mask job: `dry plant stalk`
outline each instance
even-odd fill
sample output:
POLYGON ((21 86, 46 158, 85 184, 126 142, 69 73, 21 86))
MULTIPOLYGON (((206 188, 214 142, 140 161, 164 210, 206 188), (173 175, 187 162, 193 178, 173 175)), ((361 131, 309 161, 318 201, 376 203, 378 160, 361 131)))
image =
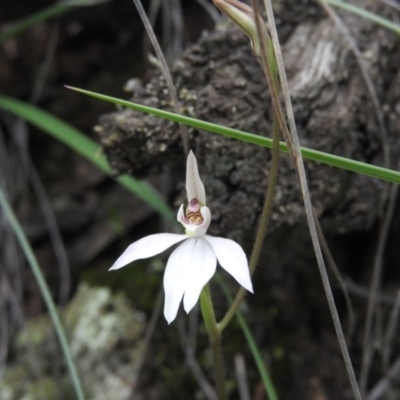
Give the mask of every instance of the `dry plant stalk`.
POLYGON ((252 0, 252 8, 246 6, 236 0, 213 0, 216 5, 231 18, 244 30, 251 39, 253 49, 260 60, 268 85, 279 126, 288 147, 290 156, 297 173, 300 182, 309 229, 323 284, 340 346, 355 398, 361 400, 361 396, 342 329, 329 281, 318 237, 316 222, 314 216, 313 208, 308 187, 307 180, 296 127, 285 70, 274 18, 271 1, 265 0, 265 5, 270 31, 271 39, 267 35, 264 23, 262 21, 258 1, 252 0), (280 85, 274 78, 270 58, 272 54, 276 60, 280 85), (289 122, 289 129, 286 123, 286 119, 280 103, 280 95, 282 91, 286 109, 286 116, 289 122), (273 53, 269 52, 267 43, 272 39, 273 53), (250 16, 254 16, 251 25, 249 21, 250 16), (238 17, 242 14, 243 18, 238 17))

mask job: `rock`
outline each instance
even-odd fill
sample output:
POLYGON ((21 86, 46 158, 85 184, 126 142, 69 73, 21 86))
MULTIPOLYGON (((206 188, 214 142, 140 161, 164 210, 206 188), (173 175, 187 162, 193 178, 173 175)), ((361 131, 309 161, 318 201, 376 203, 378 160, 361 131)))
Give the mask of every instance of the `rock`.
MULTIPOLYGON (((284 57, 301 144, 308 147, 382 166, 382 141, 375 111, 357 62, 346 40, 317 4, 303 0, 293 11, 292 2, 281 1, 277 10, 284 57)), ((173 78, 181 104, 183 114, 265 136, 271 136, 271 101, 265 81, 257 60, 253 55, 247 37, 235 27, 231 25, 204 34, 197 44, 188 49, 182 58, 172 69, 173 78)), ((207 201, 213 216, 210 233, 242 240, 254 234, 266 187, 269 172, 270 150, 190 128, 190 146, 195 152, 207 194, 207 201)), ((185 162, 177 124, 130 110, 122 110, 101 117, 96 130, 115 173, 144 177, 154 172, 171 171, 175 179, 175 204, 181 203, 185 197, 183 187, 185 162)), ((370 229, 377 216, 383 182, 314 162, 306 161, 308 180, 314 204, 327 233, 348 233, 370 229)), ((395 87, 397 76, 392 67, 400 55, 395 47, 396 37, 393 33, 366 20, 344 12, 343 19, 369 56, 364 59, 382 104, 389 104, 387 113, 392 119, 388 124, 392 158, 399 155, 396 127, 400 119, 394 108, 400 94, 384 88, 395 87)), ((294 225, 304 221, 303 203, 295 173, 288 157, 284 154, 281 158, 275 204, 270 231, 282 225, 294 225)), ((164 78, 156 71, 134 96, 133 101, 154 107, 173 110, 164 78)))
MULTIPOLYGON (((81 283, 74 298, 62 313, 69 339, 70 345, 84 388, 87 400, 129 400, 135 381, 135 366, 141 355, 143 344, 144 315, 132 309, 126 297, 121 294, 112 294, 108 288, 94 288, 81 283)), ((0 392, 0 400, 29 400, 58 399, 61 392, 66 400, 75 398, 74 390, 49 317, 45 315, 29 321, 17 338, 15 361, 6 369, 0 392)))

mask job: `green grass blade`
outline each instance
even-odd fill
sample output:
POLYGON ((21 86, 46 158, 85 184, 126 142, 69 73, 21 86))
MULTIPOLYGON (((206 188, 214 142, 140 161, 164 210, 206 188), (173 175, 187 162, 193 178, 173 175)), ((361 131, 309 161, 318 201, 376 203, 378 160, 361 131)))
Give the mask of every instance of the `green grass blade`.
MULTIPOLYGON (((265 389, 268 396, 269 400, 278 400, 278 396, 272 380, 270 376, 267 368, 265 364, 260 351, 248 326, 246 321, 241 312, 239 310, 235 313, 241 328, 245 336, 252 354, 258 370, 260 374, 265 389)), ((233 301, 232 295, 230 293, 227 287, 219 274, 216 274, 217 281, 223 291, 229 302, 233 301)))
MULTIPOLYGON (((234 129, 188 117, 170 112, 153 108, 112 97, 81 89, 70 87, 67 87, 78 92, 106 101, 139 111, 177 122, 180 122, 193 127, 219 134, 261 146, 271 148, 272 146, 272 139, 234 129)), ((384 168, 323 152, 303 147, 301 147, 303 157, 309 159, 354 172, 395 183, 400 184, 400 172, 393 170, 384 168)), ((288 152, 286 144, 281 141, 279 149, 283 152, 288 152)))
POLYGON ((16 23, 9 29, 0 35, 0 45, 5 41, 9 39, 18 35, 31 27, 48 19, 53 18, 69 11, 77 6, 84 6, 93 5, 104 1, 101 0, 99 1, 93 0, 75 0, 62 3, 57 3, 27 17, 16 23))
POLYGON ((65 332, 58 314, 56 306, 52 298, 51 294, 32 249, 21 226, 7 200, 2 189, 0 187, 0 204, 18 240, 38 284, 46 305, 61 346, 70 376, 74 386, 77 397, 80 400, 84 400, 84 396, 82 387, 78 373, 71 353, 69 347, 65 332))
MULTIPOLYGON (((34 106, 24 102, 3 96, 0 96, 0 108, 14 114, 39 128, 65 144, 78 153, 90 161, 109 175, 112 176, 112 171, 105 157, 99 155, 101 146, 70 125, 48 113, 34 106)), ((172 223, 176 222, 175 215, 157 192, 149 185, 146 182, 138 181, 129 176, 122 176, 115 179, 128 190, 133 193, 157 211, 172 223)))
POLYGON ((0 44, 11 38, 15 37, 31 27, 37 24, 50 18, 53 18, 70 10, 73 7, 61 4, 57 4, 46 8, 23 19, 17 23, 0 35, 0 44))
POLYGON ((359 7, 343 1, 339 0, 320 0, 326 3, 345 10, 370 20, 388 29, 400 34, 400 25, 392 22, 378 15, 359 7))

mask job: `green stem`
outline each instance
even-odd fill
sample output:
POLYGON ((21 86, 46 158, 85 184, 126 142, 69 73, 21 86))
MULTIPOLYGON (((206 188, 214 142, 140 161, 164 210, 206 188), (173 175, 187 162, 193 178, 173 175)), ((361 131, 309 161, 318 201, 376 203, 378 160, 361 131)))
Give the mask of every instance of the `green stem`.
POLYGON ((78 400, 84 400, 84 396, 81 383, 67 340, 56 306, 52 298, 51 294, 36 258, 22 228, 8 202, 1 188, 0 189, 0 204, 19 242, 30 265, 43 297, 49 312, 50 317, 58 337, 74 387, 78 400))
POLYGON ((280 131, 277 119, 274 116, 273 133, 272 161, 267 192, 263 210, 260 219, 260 223, 250 261, 250 271, 252 275, 255 270, 261 251, 268 225, 269 219, 271 213, 275 192, 275 190, 278 172, 279 158, 280 153, 279 150, 279 145, 280 131))
MULTIPOLYGON (((279 159, 279 147, 280 131, 279 124, 276 118, 274 116, 273 129, 273 136, 272 159, 268 185, 265 200, 255 241, 250 259, 249 267, 251 276, 253 274, 257 265, 266 233, 274 199, 275 189, 278 171, 279 159)), ((222 332, 226 327, 234 316, 242 301, 246 292, 245 288, 240 288, 234 300, 226 314, 218 325, 220 331, 222 332)))
POLYGON ((213 356, 213 360, 216 384, 217 400, 226 400, 226 393, 224 375, 223 361, 221 343, 221 333, 216 322, 210 290, 207 284, 202 291, 200 298, 201 309, 206 328, 208 333, 213 356))
POLYGON ((210 342, 213 356, 214 369, 216 382, 217 396, 218 400, 226 400, 226 393, 224 375, 223 360, 221 342, 221 337, 213 339, 210 338, 210 342))
POLYGON ((0 45, 7 40, 15 37, 33 26, 37 25, 42 22, 48 19, 57 17, 57 16, 67 12, 74 9, 78 6, 89 6, 97 3, 93 1, 87 1, 75 0, 71 1, 62 3, 57 3, 32 14, 25 18, 12 25, 9 29, 5 30, 5 32, 0 34, 0 45))
POLYGON ((31 27, 40 23, 50 18, 53 18, 70 10, 72 6, 60 4, 55 4, 36 13, 30 15, 26 18, 21 20, 10 28, 0 35, 0 45, 7 40, 12 38, 20 34, 31 27))
POLYGON ((326 3, 345 10, 349 12, 353 13, 359 16, 370 20, 377 24, 378 24, 400 35, 400 25, 378 15, 372 12, 366 10, 350 3, 339 0, 321 0, 326 3))
MULTIPOLYGON (((262 380, 269 400, 278 400, 278 396, 274 384, 266 366, 262 355, 260 349, 259 349, 255 340, 245 319, 239 310, 236 311, 236 316, 248 343, 251 352, 260 374, 262 380)), ((220 286, 225 294, 229 302, 233 302, 232 296, 229 291, 226 285, 219 274, 216 274, 217 281, 220 286)))
MULTIPOLYGON (((271 148, 273 143, 271 138, 266 137, 246 132, 186 116, 116 98, 85 90, 66 86, 68 88, 77 92, 108 102, 175 122, 181 122, 196 129, 212 132, 259 146, 271 148)), ((343 157, 304 147, 300 147, 301 157, 311 160, 375 178, 400 184, 400 172, 395 170, 377 166, 343 157)), ((0 107, 15 114, 20 114, 19 108, 28 109, 27 104, 9 97, 0 95, 0 107)), ((39 118, 34 119, 28 113, 23 117, 48 133, 58 138, 55 130, 47 128, 52 125, 45 123, 39 118)), ((290 153, 288 145, 284 142, 280 142, 280 152, 290 153)), ((31 106, 29 108, 36 112, 40 109, 31 106)), ((72 148, 74 148, 73 144, 65 143, 72 148)), ((41 109, 41 115, 47 115, 41 109)))

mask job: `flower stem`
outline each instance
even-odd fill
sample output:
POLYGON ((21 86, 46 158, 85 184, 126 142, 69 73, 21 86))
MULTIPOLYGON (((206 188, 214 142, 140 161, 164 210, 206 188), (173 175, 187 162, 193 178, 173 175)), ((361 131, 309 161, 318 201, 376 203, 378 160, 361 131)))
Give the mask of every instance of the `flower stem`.
POLYGON ((214 370, 216 382, 216 386, 217 396, 218 400, 225 400, 226 398, 225 382, 224 378, 223 359, 222 354, 221 339, 220 335, 218 338, 212 339, 210 337, 210 342, 212 350, 213 356, 214 370))
POLYGON ((223 361, 221 343, 221 333, 216 321, 214 311, 210 290, 207 284, 202 291, 200 298, 201 309, 206 328, 208 333, 213 356, 214 371, 215 375, 217 396, 218 400, 226 400, 226 395, 224 375, 223 361))
MULTIPOLYGON (((273 124, 273 136, 272 159, 268 185, 265 200, 255 241, 249 263, 250 274, 253 275, 258 262, 268 225, 273 203, 279 163, 279 150, 280 128, 277 118, 274 115, 273 124)), ((222 332, 229 323, 235 314, 246 292, 245 288, 240 288, 236 295, 236 296, 228 311, 218 325, 220 331, 222 332)))
MULTIPOLYGON (((279 80, 277 72, 277 66, 274 52, 271 40, 265 30, 261 29, 262 23, 258 17, 254 18, 257 28, 257 35, 260 39, 260 54, 258 54, 261 66, 266 76, 272 99, 273 107, 273 134, 272 159, 268 185, 264 204, 249 265, 251 275, 253 275, 258 262, 267 229, 273 203, 278 170, 279 158, 279 143, 281 131, 283 133, 288 145, 289 152, 291 153, 290 142, 290 137, 279 100, 279 80)), ((221 332, 225 329, 235 314, 246 292, 244 288, 240 288, 234 300, 226 314, 218 325, 221 332)), ((253 6, 255 1, 252 1, 253 6)))

